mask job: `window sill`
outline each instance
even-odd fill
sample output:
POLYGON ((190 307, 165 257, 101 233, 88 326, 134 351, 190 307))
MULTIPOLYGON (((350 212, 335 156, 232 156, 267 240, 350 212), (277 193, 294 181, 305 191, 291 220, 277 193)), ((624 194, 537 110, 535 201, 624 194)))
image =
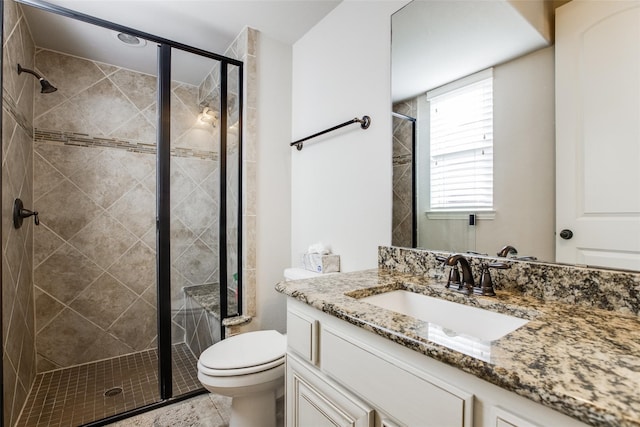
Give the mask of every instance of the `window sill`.
POLYGON ((492 210, 490 211, 429 211, 425 212, 428 219, 437 220, 468 220, 470 214, 475 214, 477 220, 494 220, 496 212, 492 210))

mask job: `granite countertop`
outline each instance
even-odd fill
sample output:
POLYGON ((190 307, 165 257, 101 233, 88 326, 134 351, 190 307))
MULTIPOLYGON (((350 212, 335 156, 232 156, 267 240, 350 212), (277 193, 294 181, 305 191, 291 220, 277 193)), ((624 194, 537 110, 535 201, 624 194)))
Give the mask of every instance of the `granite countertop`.
POLYGON ((186 295, 192 298, 202 306, 205 310, 219 318, 220 308, 220 291, 218 283, 212 283, 208 284, 196 285, 183 288, 186 295))
POLYGON ((496 297, 466 296, 445 288, 443 282, 423 276, 380 269, 279 283, 276 287, 278 291, 334 316, 471 374, 591 425, 640 426, 640 321, 637 316, 566 303, 545 301, 498 289, 496 297), (427 322, 379 308, 358 299, 393 289, 404 289, 527 319, 528 323, 498 340, 487 343, 485 350, 476 354, 464 348, 452 349, 456 345, 436 337, 427 322))

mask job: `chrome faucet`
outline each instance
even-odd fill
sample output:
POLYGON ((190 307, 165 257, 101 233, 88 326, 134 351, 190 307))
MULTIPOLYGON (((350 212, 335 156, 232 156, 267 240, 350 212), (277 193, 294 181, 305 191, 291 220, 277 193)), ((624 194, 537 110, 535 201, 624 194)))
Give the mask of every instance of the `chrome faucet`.
MULTIPOLYGON (((459 264, 462 274, 462 280, 458 283, 459 287, 458 287, 457 291, 463 292, 469 295, 473 294, 475 286, 472 269, 467 259, 463 255, 459 254, 455 254, 450 256, 445 260, 445 264, 456 269, 459 264)), ((447 283, 448 288, 452 283, 447 283)))

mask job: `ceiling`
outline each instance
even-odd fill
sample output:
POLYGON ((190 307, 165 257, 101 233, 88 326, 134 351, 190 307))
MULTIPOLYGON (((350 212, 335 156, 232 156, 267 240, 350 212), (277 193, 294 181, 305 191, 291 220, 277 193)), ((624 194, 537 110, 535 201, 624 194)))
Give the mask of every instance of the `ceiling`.
POLYGON ((486 68, 502 63, 546 46, 552 43, 552 20, 553 3, 545 0, 461 0, 453 1, 431 0, 419 0, 411 2, 392 16, 392 96, 394 101, 404 100, 486 68))
MULTIPOLYGON (((49 3, 109 21, 126 27, 219 54, 223 53, 245 26, 255 28, 270 37, 291 46, 339 4, 341 0, 114 0, 51 0, 49 3)), ((114 32, 65 17, 23 6, 36 46, 54 50, 155 75, 156 63, 156 47, 152 42, 141 48, 128 46, 117 40, 114 32)), ((173 78, 180 81, 197 84, 211 67, 210 60, 204 61, 195 55, 174 51, 174 61, 173 78)))

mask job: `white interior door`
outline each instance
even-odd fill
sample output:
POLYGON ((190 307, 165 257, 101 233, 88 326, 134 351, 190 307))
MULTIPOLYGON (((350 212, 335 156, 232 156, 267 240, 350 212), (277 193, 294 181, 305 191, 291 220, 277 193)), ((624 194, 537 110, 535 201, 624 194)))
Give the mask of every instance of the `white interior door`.
POLYGON ((595 0, 574 0, 556 10, 556 155, 556 261, 563 262, 640 270, 640 1, 595 0), (574 236, 566 240, 568 233, 560 232, 569 229, 574 236))

